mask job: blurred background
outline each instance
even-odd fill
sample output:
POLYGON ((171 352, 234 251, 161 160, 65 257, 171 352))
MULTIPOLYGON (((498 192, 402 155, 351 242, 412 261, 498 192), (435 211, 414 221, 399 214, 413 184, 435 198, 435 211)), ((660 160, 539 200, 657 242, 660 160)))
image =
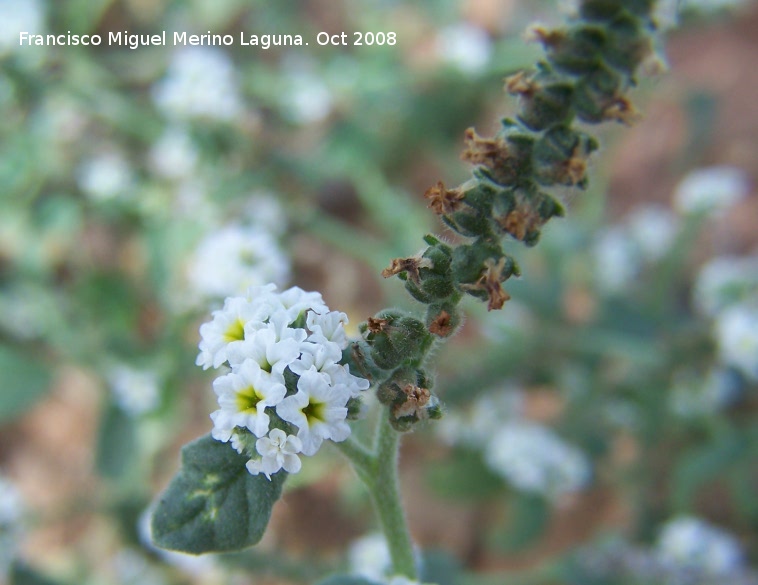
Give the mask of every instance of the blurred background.
MULTIPOLYGON (((497 131, 500 117, 515 113, 515 102, 502 93, 502 78, 537 61, 540 47, 526 43, 521 32, 534 20, 557 25, 572 10, 568 2, 500 0, 306 0, 200 2, 196 0, 0 0, 0 583, 23 584, 311 584, 337 568, 380 581, 386 577, 386 554, 360 484, 335 450, 325 449, 290 480, 262 544, 239 555, 188 557, 151 548, 146 520, 150 503, 177 470, 180 445, 211 430, 209 414, 215 407, 210 375, 194 365, 200 324, 229 296, 266 282, 321 291, 330 309, 348 312, 353 335, 360 322, 386 306, 414 307, 400 284, 378 276, 391 258, 416 253, 428 231, 452 238, 425 207, 423 192, 439 180, 455 186, 471 173, 459 159, 464 130, 473 124, 482 135, 497 131), (234 47, 17 46, 21 30, 44 34, 181 31, 235 35, 234 47), (300 34, 312 40, 318 32, 396 32, 395 46, 241 48, 238 34, 300 34)), ((440 584, 753 584, 758 553, 758 202, 758 121, 754 97, 758 92, 758 6, 755 2, 694 1, 662 3, 658 20, 667 31, 665 74, 641 79, 632 97, 645 118, 632 128, 603 127, 587 192, 564 192, 568 218, 551 222, 535 249, 511 244, 524 276, 506 287, 513 299, 497 314, 469 301, 463 330, 435 356, 438 392, 448 414, 405 437, 401 461, 404 497, 428 581, 440 584)))

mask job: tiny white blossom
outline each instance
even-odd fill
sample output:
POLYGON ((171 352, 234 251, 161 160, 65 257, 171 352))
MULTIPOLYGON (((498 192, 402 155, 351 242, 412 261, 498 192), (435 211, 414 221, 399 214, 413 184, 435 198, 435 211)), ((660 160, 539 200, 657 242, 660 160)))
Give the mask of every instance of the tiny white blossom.
POLYGON ((331 311, 324 314, 312 312, 307 315, 306 322, 308 329, 313 332, 312 340, 317 341, 325 340, 336 344, 343 351, 348 345, 348 341, 344 326, 348 323, 348 318, 345 313, 336 311, 331 311))
POLYGON ((236 369, 230 373, 216 379, 213 384, 221 408, 210 415, 215 425, 211 435, 216 439, 226 442, 231 439, 232 432, 235 427, 245 427, 258 437, 262 437, 268 432, 270 420, 266 407, 273 407, 280 403, 286 393, 283 376, 278 372, 270 373, 265 371, 253 360, 246 360, 236 369))
POLYGON ((625 221, 632 239, 644 258, 649 261, 656 261, 666 255, 675 239, 678 229, 678 219, 668 208, 658 205, 649 204, 638 207, 625 221))
POLYGON ((82 191, 93 200, 104 201, 126 193, 133 186, 133 175, 130 165, 122 155, 114 151, 105 151, 94 156, 83 163, 79 168, 77 174, 78 184, 82 191))
POLYGON ((310 311, 320 314, 329 312, 328 306, 324 302, 321 294, 317 292, 308 292, 296 286, 284 291, 278 295, 278 299, 282 306, 286 311, 290 323, 296 321, 300 316, 305 314, 310 311))
POLYGON ((227 361, 229 348, 245 340, 245 323, 263 318, 262 316, 268 317, 267 307, 260 303, 254 303, 243 297, 231 297, 226 299, 223 308, 213 312, 211 321, 200 326, 201 341, 199 345, 200 352, 195 363, 205 369, 212 367, 217 368, 227 361))
POLYGON ((289 278, 290 261, 274 238, 263 229, 232 224, 210 234, 201 241, 190 259, 188 277, 191 287, 202 295, 210 297, 222 297, 239 294, 252 286, 259 286, 270 282, 281 284, 289 278))
POLYGON ((750 190, 749 180, 746 173, 739 168, 728 166, 713 166, 692 171, 678 185, 674 194, 674 205, 682 214, 706 214, 717 215, 723 212, 747 196, 750 190))
POLYGON ((437 51, 443 60, 466 73, 476 74, 485 69, 491 58, 493 50, 493 44, 487 32, 480 27, 470 23, 464 22, 446 27, 439 32, 437 39, 437 51))
POLYGON ((606 292, 617 293, 622 291, 629 285, 640 270, 640 259, 635 249, 635 245, 625 229, 621 226, 613 226, 601 232, 594 245, 593 253, 595 264, 595 276, 598 286, 606 292))
POLYGON ((259 324, 253 321, 247 324, 243 341, 229 347, 227 354, 229 363, 233 366, 245 360, 253 360, 263 369, 270 372, 282 373, 287 366, 291 364, 300 356, 302 343, 307 335, 304 329, 283 327, 277 323, 278 315, 284 316, 282 311, 280 314, 272 316, 270 321, 261 328, 256 328, 259 324))
POLYGON ((123 411, 130 415, 137 416, 150 412, 158 407, 160 400, 160 392, 158 378, 154 371, 137 369, 126 365, 117 365, 108 370, 107 377, 116 402, 123 411))
POLYGON ((491 469, 505 478, 516 488, 523 491, 543 494, 550 497, 555 497, 578 490, 588 483, 591 471, 589 462, 584 454, 576 448, 566 443, 546 428, 534 423, 514 421, 505 424, 495 432, 485 450, 484 457, 486 462, 491 469))
POLYGON ((692 294, 695 307, 704 315, 713 317, 730 305, 735 304, 752 296, 758 297, 758 256, 743 257, 725 256, 713 259, 701 267, 694 284, 692 294))
POLYGON ((691 517, 679 517, 670 521, 663 526, 657 542, 657 549, 662 560, 693 569, 703 571, 712 576, 725 576, 740 571, 743 564, 743 556, 738 541, 731 535, 697 518, 691 517))
POLYGON ((326 118, 332 110, 334 99, 332 92, 319 75, 306 70, 295 70, 285 79, 289 87, 288 91, 284 93, 282 102, 287 116, 294 122, 302 124, 316 123, 326 118))
POLYGON ((392 568, 391 558, 385 537, 380 533, 370 533, 356 540, 350 546, 348 552, 348 560, 351 573, 377 582, 383 582, 392 568))
POLYGON ((230 121, 238 117, 243 110, 236 73, 233 64, 227 55, 219 48, 194 46, 181 48, 173 55, 166 77, 154 87, 153 98, 157 106, 168 116, 174 118, 204 118, 221 121, 230 121))
POLYGON ((149 153, 149 163, 151 170, 161 177, 169 179, 179 179, 190 175, 195 167, 198 157, 198 153, 186 130, 178 126, 167 129, 153 145, 149 153))
POLYGON ((0 582, 2 582, 17 552, 24 528, 24 517, 26 513, 26 507, 20 492, 13 483, 0 474, 0 582))
POLYGON ((739 396, 740 388, 738 377, 733 371, 719 368, 710 370, 704 378, 691 373, 679 376, 675 380, 669 396, 669 404, 672 411, 682 417, 694 417, 711 415, 733 404, 739 396))
POLYGON ((280 429, 272 429, 268 436, 259 438, 256 443, 256 449, 261 456, 260 460, 252 459, 245 465, 251 474, 264 473, 269 480, 272 474, 282 469, 289 473, 296 473, 300 471, 302 464, 297 454, 302 451, 302 444, 299 438, 292 435, 288 435, 280 429))
POLYGON ((313 368, 302 373, 298 382, 296 394, 286 397, 276 408, 277 414, 284 420, 298 427, 298 437, 303 442, 302 452, 309 456, 316 453, 325 439, 330 439, 336 442, 344 441, 352 433, 346 421, 347 413, 346 404, 351 395, 344 389, 330 386, 328 377, 313 368))
POLYGON ((24 48, 19 46, 19 31, 26 31, 32 34, 44 34, 44 15, 42 4, 37 0, 0 0, 0 13, 2 17, 0 21, 0 56, 7 51, 17 51, 24 48))
POLYGON ((720 356, 723 362, 738 369, 750 379, 758 382, 758 305, 742 304, 731 306, 718 315, 715 325, 715 332, 720 356))

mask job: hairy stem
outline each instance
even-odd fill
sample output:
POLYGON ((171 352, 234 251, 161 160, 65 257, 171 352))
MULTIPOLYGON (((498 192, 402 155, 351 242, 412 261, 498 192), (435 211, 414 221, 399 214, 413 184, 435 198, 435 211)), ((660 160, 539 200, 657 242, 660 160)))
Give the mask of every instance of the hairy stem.
POLYGON ((354 440, 350 440, 335 444, 351 462, 358 476, 366 486, 370 494, 389 549, 394 574, 402 575, 415 580, 417 575, 412 543, 401 499, 398 472, 398 456, 401 434, 393 429, 387 417, 382 417, 378 424, 373 453, 354 440))

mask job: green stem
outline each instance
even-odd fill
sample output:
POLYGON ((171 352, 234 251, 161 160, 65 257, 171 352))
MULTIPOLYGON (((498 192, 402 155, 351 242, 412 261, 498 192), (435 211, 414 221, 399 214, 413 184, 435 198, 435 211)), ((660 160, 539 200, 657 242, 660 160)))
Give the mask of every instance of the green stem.
POLYGON ((398 454, 401 434, 393 429, 387 417, 382 417, 378 425, 373 453, 356 441, 350 440, 335 444, 351 462, 357 474, 366 486, 370 494, 388 546, 393 567, 394 574, 403 575, 411 579, 417 579, 417 574, 412 543, 401 501, 398 471, 398 454))

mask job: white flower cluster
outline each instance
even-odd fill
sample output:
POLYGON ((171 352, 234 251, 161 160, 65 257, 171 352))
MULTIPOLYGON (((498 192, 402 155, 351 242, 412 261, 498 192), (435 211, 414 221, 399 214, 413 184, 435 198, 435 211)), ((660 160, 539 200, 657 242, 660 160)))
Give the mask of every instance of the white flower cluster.
POLYGON ((478 397, 465 414, 451 412, 440 423, 440 435, 448 444, 458 444, 482 450, 485 463, 518 490, 539 494, 556 499, 563 495, 579 490, 589 482, 591 477, 591 464, 582 451, 564 441, 547 428, 524 418, 524 394, 521 390, 509 389, 484 394, 478 397))
POLYGON ((618 224, 601 231, 596 240, 593 251, 596 278, 598 286, 606 292, 620 292, 629 286, 646 264, 658 262, 669 250, 679 230, 677 219, 667 208, 657 205, 646 205, 640 207, 627 217, 624 223, 618 224))
POLYGON ((758 381, 758 256, 754 255, 747 257, 723 257, 714 259, 703 267, 696 279, 693 289, 693 303, 700 312, 713 319, 715 340, 717 344, 719 357, 722 364, 736 369, 749 379, 758 381))
POLYGON ((735 403, 741 395, 741 385, 737 375, 732 371, 722 368, 712 368, 704 377, 695 372, 679 373, 675 378, 669 396, 669 408, 678 416, 688 418, 711 415, 735 403))
POLYGON ((674 206, 680 213, 697 215, 704 214, 717 216, 725 212, 732 206, 746 197, 750 191, 750 184, 747 174, 739 168, 724 165, 710 167, 694 170, 684 177, 677 187, 674 194, 674 206))
MULTIPOLYGON (((392 563, 389 549, 385 537, 380 533, 370 533, 356 540, 352 543, 348 552, 348 561, 351 574, 364 578, 373 583, 385 585, 433 585, 431 584, 423 584, 399 575, 392 575, 392 563)), ((420 551, 414 547, 416 565, 420 566, 422 562, 420 551)))
POLYGON ((4 578, 12 562, 18 548, 24 526, 24 517, 26 509, 20 493, 13 483, 0 474, 0 582, 4 582, 4 578))
POLYGON ((493 436, 484 453, 485 460, 491 469, 503 477, 519 490, 540 494, 553 498, 577 491, 589 483, 591 476, 591 466, 583 452, 565 442, 546 427, 530 422, 514 421, 503 425, 493 436))
POLYGON ((743 567, 743 553, 737 540, 729 534, 695 517, 680 517, 670 521, 663 526, 657 542, 657 551, 663 561, 680 567, 688 568, 714 576, 727 576, 741 571, 743 567))
POLYGON ((107 378, 116 403, 126 413, 132 416, 139 416, 155 410, 160 405, 160 387, 158 377, 154 371, 138 369, 124 364, 119 364, 114 366, 107 372, 107 378))
POLYGON ((166 77, 154 87, 153 98, 156 104, 168 117, 181 119, 200 118, 228 122, 238 117, 244 108, 239 94, 238 83, 233 63, 223 51, 217 48, 193 46, 182 48, 174 54, 166 77))
POLYGON ((196 363, 206 369, 229 365, 230 371, 216 379, 213 384, 220 408, 211 414, 214 425, 212 435, 217 441, 230 442, 241 453, 252 455, 246 467, 252 475, 263 473, 268 477, 282 469, 291 474, 301 469, 300 454, 314 455, 325 440, 344 441, 352 433, 347 421, 348 402, 370 386, 368 381, 350 374, 348 365, 341 365, 342 351, 349 344, 344 329, 348 317, 343 313, 329 310, 319 293, 305 291, 295 286, 278 294, 275 284, 249 288, 247 296, 227 298, 223 308, 214 312, 212 320, 200 326, 200 351, 196 363))
POLYGON ((436 50, 443 61, 457 68, 462 72, 470 74, 478 74, 484 71, 492 57, 493 49, 493 43, 487 31, 477 25, 467 22, 462 22, 445 27, 438 35, 436 42, 436 50))
POLYGON ((83 162, 77 170, 77 181, 81 190, 94 201, 104 201, 125 195, 132 189, 134 182, 134 175, 130 164, 120 152, 113 150, 106 150, 83 162))
POLYGON ((281 285, 289 279, 290 261, 282 251, 274 235, 265 226, 232 224, 210 233, 202 240, 191 257, 188 269, 188 277, 191 288, 203 297, 225 297, 238 294, 252 286, 259 286, 271 282, 281 285))

